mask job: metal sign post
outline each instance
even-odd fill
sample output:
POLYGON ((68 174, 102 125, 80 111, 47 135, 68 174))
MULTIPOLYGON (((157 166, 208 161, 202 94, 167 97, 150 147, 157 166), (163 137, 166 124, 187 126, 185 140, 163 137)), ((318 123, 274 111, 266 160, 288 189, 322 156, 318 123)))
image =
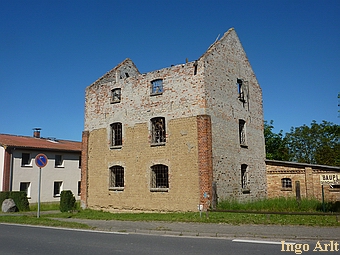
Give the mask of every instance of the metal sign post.
POLYGON ((325 208, 324 193, 324 185, 329 185, 340 184, 340 174, 334 173, 330 173, 332 174, 321 174, 320 177, 320 182, 322 189, 322 200, 323 212, 325 212, 325 208))
POLYGON ((38 188, 38 205, 37 218, 41 217, 40 216, 40 200, 41 182, 41 168, 45 167, 47 164, 48 160, 46 155, 44 154, 38 154, 35 158, 35 162, 38 167, 39 167, 39 171, 38 188))
POLYGON ((324 186, 322 183, 321 187, 322 185, 322 204, 323 212, 325 212, 325 207, 324 194, 324 186))

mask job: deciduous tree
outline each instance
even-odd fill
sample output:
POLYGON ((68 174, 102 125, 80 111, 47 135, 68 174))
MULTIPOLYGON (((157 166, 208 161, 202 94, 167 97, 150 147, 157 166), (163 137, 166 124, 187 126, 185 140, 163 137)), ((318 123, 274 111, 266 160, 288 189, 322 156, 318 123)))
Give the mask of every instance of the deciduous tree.
POLYGON ((285 139, 282 133, 283 132, 282 130, 277 134, 273 132, 273 120, 271 120, 269 124, 266 120, 264 123, 264 133, 265 141, 266 153, 266 157, 267 159, 278 160, 286 161, 290 159, 290 156, 288 152, 288 147, 285 139))
POLYGON ((316 123, 316 121, 312 121, 310 127, 306 125, 294 128, 292 127, 289 133, 287 133, 285 137, 289 149, 289 153, 291 156, 290 160, 293 161, 314 164, 330 165, 335 166, 340 166, 340 148, 339 144, 340 130, 340 126, 330 122, 324 121, 320 124, 316 123))

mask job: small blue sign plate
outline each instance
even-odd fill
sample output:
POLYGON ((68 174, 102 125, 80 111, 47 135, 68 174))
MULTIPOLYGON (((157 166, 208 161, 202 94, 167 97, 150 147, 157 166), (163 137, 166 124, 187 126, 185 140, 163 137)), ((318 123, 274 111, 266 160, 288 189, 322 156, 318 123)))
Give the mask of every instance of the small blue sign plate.
POLYGON ((41 168, 45 167, 48 162, 47 156, 44 154, 38 154, 35 158, 35 162, 38 167, 41 168))

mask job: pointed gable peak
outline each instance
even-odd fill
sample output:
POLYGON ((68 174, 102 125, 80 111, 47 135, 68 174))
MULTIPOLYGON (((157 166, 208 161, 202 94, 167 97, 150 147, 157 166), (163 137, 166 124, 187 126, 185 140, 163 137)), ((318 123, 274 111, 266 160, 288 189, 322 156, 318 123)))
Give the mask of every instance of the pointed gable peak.
POLYGON ((135 76, 141 73, 139 71, 131 59, 127 58, 125 60, 120 63, 115 67, 106 73, 101 77, 94 82, 91 86, 94 85, 103 84, 109 82, 114 82, 118 79, 128 78, 132 76, 135 76))
POLYGON ((221 43, 224 39, 228 37, 232 34, 236 35, 237 38, 237 36, 236 32, 234 28, 230 28, 227 32, 225 32, 223 36, 222 35, 221 39, 219 34, 213 44, 211 44, 207 50, 199 59, 200 59, 206 56, 211 53, 216 46, 221 43))

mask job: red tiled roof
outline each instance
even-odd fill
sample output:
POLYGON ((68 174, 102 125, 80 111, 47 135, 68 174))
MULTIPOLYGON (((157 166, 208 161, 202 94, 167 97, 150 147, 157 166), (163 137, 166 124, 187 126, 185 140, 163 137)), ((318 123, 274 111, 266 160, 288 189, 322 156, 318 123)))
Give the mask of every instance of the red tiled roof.
POLYGON ((64 140, 51 140, 47 138, 39 138, 24 136, 20 136, 4 134, 0 134, 0 145, 4 147, 6 146, 9 147, 23 148, 32 149, 57 150, 72 151, 81 151, 82 146, 81 142, 64 140))

